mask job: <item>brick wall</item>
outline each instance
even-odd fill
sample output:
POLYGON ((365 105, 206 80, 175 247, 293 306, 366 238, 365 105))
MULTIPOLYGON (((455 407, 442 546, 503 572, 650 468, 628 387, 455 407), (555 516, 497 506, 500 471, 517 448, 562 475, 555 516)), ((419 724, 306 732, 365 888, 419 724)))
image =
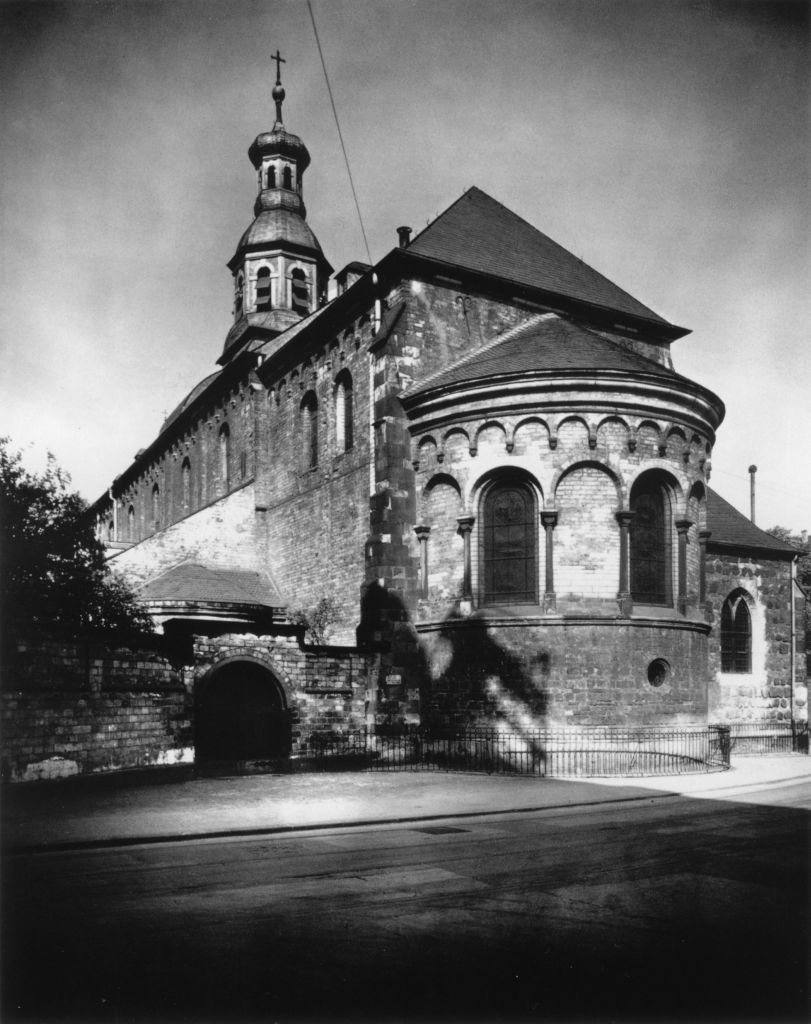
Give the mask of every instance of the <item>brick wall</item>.
POLYGON ((155 651, 100 648, 74 644, 47 643, 21 649, 13 666, 9 666, 2 696, 3 777, 11 781, 25 781, 192 761, 193 747, 190 702, 179 671, 155 651))
POLYGON ((710 547, 707 560, 707 578, 708 598, 714 616, 714 628, 710 638, 709 660, 710 672, 710 718, 714 721, 757 718, 806 719, 808 711, 804 620, 805 608, 800 590, 795 588, 795 678, 793 692, 791 682, 790 562, 724 553, 710 547), (721 612, 725 599, 739 587, 749 595, 752 626, 752 673, 721 672, 720 626, 721 612))

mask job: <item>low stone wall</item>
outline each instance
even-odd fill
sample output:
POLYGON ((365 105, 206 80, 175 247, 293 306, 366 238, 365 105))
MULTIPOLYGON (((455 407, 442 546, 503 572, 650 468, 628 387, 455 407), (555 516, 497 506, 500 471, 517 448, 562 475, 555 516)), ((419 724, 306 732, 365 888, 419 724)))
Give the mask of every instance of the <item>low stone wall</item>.
POLYGON ((0 709, 3 736, 2 775, 6 781, 28 781, 193 761, 192 724, 190 717, 190 701, 178 670, 158 652, 125 648, 117 649, 73 643, 44 642, 35 646, 21 646, 12 665, 8 665, 0 709))

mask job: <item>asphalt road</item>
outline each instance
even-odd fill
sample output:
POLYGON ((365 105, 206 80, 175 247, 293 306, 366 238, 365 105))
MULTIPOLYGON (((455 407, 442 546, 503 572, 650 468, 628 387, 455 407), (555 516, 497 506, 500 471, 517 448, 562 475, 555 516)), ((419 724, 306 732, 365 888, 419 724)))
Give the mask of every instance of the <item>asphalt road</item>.
POLYGON ((4 1021, 115 1022, 353 1020, 803 1021, 808 1019, 810 802, 809 785, 794 783, 737 795, 735 802, 681 797, 401 826, 340 829, 248 839, 210 840, 89 851, 19 855, 7 858, 3 880, 4 1021))

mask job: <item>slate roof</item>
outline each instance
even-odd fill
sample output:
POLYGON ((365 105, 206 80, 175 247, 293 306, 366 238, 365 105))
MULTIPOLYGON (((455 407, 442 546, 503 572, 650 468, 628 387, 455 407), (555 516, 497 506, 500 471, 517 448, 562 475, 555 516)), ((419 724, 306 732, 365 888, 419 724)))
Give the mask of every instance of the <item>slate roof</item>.
POLYGON ((517 284, 540 289, 600 307, 652 321, 660 325, 668 323, 664 319, 494 199, 474 186, 410 242, 407 252, 453 264, 472 271, 495 276, 517 284))
POLYGON ((777 557, 787 558, 798 553, 795 548, 777 539, 755 525, 745 516, 713 490, 707 489, 707 528, 712 532, 708 542, 709 547, 718 546, 738 549, 771 552, 777 557))
POLYGON ((161 433, 180 416, 182 412, 192 404, 199 395, 203 393, 219 374, 222 371, 218 370, 205 378, 196 385, 165 419, 160 429, 159 434, 161 433))
POLYGON ((179 601, 199 603, 219 603, 273 607, 283 607, 285 603, 274 583, 263 573, 236 569, 214 568, 191 562, 183 562, 146 582, 138 591, 139 599, 146 602, 169 601, 179 601))
POLYGON ((424 380, 408 393, 409 397, 425 392, 489 378, 555 371, 563 373, 582 370, 612 370, 634 373, 654 374, 671 380, 678 379, 687 380, 674 371, 629 349, 624 348, 589 329, 573 323, 555 314, 548 313, 535 316, 518 330, 507 332, 486 347, 464 357, 451 366, 424 380))

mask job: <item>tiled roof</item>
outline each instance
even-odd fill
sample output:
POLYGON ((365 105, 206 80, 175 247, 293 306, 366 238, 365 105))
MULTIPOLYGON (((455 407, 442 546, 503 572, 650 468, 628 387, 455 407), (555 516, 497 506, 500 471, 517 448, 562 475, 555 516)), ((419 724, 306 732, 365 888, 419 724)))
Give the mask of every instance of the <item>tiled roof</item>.
POLYGON ((419 383, 408 395, 488 378, 553 371, 610 370, 660 375, 671 380, 681 378, 673 370, 605 338, 593 331, 575 324, 554 314, 542 314, 531 318, 521 330, 508 332, 483 349, 466 356, 450 367, 419 383))
POLYGON ((211 384, 221 371, 218 370, 208 376, 196 385, 165 419, 161 427, 160 432, 161 433, 180 416, 183 411, 190 406, 203 391, 211 384))
POLYGON ((787 557, 797 553, 796 549, 772 536, 756 526, 750 520, 714 491, 708 488, 707 497, 707 527, 711 532, 708 544, 741 549, 771 551, 777 556, 787 557))
POLYGON ((164 601, 178 601, 243 605, 258 605, 270 607, 283 607, 285 603, 274 583, 263 573, 234 569, 214 568, 191 562, 185 562, 175 566, 144 584, 138 592, 139 599, 147 602, 164 601))
POLYGON ((476 187, 472 187, 416 237, 408 246, 408 252, 448 263, 607 309, 643 318, 661 324, 668 323, 654 312, 511 211, 476 187))

